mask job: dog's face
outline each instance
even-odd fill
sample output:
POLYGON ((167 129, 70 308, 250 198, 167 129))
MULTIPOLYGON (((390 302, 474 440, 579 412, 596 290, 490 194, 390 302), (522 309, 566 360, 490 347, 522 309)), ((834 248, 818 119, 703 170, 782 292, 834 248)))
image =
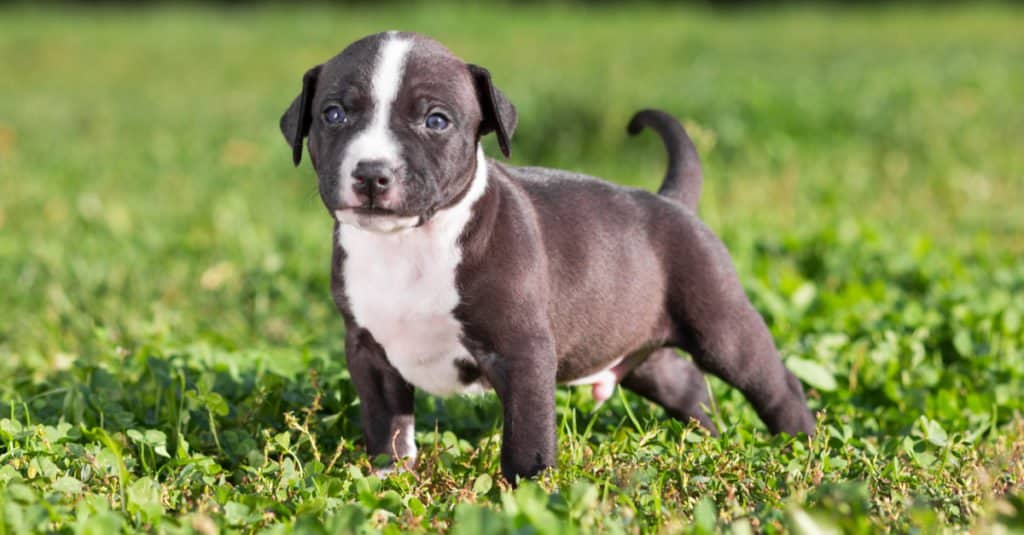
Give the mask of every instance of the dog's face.
POLYGON ((437 42, 415 34, 391 32, 361 38, 329 61, 306 72, 301 93, 281 118, 281 130, 293 149, 293 159, 297 166, 301 158, 303 137, 308 136, 308 149, 319 178, 320 195, 328 211, 342 223, 377 232, 392 232, 416 226, 428 220, 437 210, 455 203, 468 188, 477 164, 476 154, 480 136, 496 131, 503 154, 508 155, 508 144, 516 123, 515 109, 492 84, 487 70, 464 63, 437 42))

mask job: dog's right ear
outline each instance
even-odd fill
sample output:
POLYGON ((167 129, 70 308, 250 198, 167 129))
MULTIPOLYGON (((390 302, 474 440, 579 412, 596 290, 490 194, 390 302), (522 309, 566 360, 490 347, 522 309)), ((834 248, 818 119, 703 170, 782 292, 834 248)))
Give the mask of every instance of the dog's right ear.
POLYGON ((311 107, 322 65, 318 65, 308 70, 303 77, 302 91, 294 100, 282 116, 280 120, 280 129, 286 140, 292 148, 293 154, 293 162, 297 167, 301 160, 304 138, 308 136, 312 120, 311 107))
POLYGON ((473 80, 483 116, 480 126, 479 136, 485 135, 491 132, 496 132, 501 152, 507 159, 510 155, 510 141, 517 125, 517 113, 515 108, 502 92, 493 85, 489 71, 485 68, 468 63, 468 68, 473 80))

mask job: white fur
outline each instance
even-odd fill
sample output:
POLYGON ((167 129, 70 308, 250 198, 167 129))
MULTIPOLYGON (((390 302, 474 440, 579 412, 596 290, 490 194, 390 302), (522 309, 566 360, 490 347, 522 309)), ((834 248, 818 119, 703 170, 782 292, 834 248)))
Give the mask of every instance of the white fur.
POLYGON ((404 430, 405 444, 407 453, 407 457, 411 462, 416 460, 418 453, 418 449, 415 440, 415 428, 413 424, 407 424, 406 429, 404 430))
POLYGON ((476 171, 469 191, 457 204, 436 213, 434 217, 421 226, 394 233, 373 232, 362 226, 339 225, 339 243, 347 255, 344 266, 345 290, 353 316, 358 324, 369 331, 386 352, 388 360, 408 382, 430 393, 441 396, 482 391, 480 384, 465 385, 459 381, 455 359, 473 360, 460 341, 463 329, 452 313, 460 299, 455 279, 456 269, 462 258, 461 244, 457 241, 471 216, 471 207, 483 194, 487 184, 487 166, 482 149, 478 146, 476 171))
POLYGON ((614 392, 616 386, 621 378, 620 373, 619 365, 623 363, 626 357, 620 357, 602 370, 584 377, 572 380, 565 384, 575 386, 583 386, 588 385, 592 386, 592 397, 597 402, 597 406, 602 405, 614 392))
POLYGON ((397 217, 359 214, 351 210, 335 210, 336 219, 342 224, 355 226, 368 231, 382 233, 388 233, 399 232, 416 226, 420 220, 419 216, 397 217))
POLYGON ((418 454, 418 450, 415 442, 414 431, 414 425, 408 423, 404 429, 405 445, 407 454, 404 456, 404 461, 395 458, 393 464, 378 468, 373 469, 374 474, 380 477, 390 476, 392 474, 404 472, 413 468, 418 454))
POLYGON ((359 205, 352 187, 352 173, 359 162, 365 160, 383 160, 391 162, 398 162, 400 157, 400 147, 388 126, 391 113, 391 107, 396 97, 403 78, 405 61, 412 44, 412 40, 395 38, 393 33, 381 44, 371 83, 373 103, 373 115, 369 126, 357 135, 348 145, 340 165, 340 180, 339 185, 342 204, 346 206, 355 206, 359 205))

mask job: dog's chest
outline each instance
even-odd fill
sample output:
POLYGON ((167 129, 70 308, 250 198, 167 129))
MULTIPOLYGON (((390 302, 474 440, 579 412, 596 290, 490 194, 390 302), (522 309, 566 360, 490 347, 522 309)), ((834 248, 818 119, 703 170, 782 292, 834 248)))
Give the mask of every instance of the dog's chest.
POLYGON ((442 225, 431 225, 392 235, 377 234, 343 226, 339 231, 339 243, 347 254, 344 266, 345 290, 351 312, 359 325, 368 330, 385 351, 389 361, 408 382, 432 394, 445 396, 475 390, 479 385, 461 383, 456 361, 473 359, 461 343, 462 327, 452 314, 459 301, 455 278, 461 255, 456 233, 442 225))

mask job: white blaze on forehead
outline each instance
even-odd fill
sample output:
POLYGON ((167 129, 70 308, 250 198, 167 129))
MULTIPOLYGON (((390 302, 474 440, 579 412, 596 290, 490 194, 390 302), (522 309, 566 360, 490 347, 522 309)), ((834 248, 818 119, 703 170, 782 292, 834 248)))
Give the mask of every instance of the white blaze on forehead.
POLYGON ((344 205, 350 206, 359 205, 352 190, 352 173, 358 163, 364 160, 385 160, 396 166, 400 156, 400 148, 389 127, 392 105, 395 100, 403 78, 405 63, 413 42, 409 39, 397 38, 390 34, 381 44, 377 55, 371 82, 372 108, 372 117, 368 126, 351 141, 346 150, 340 166, 340 194, 344 205))

